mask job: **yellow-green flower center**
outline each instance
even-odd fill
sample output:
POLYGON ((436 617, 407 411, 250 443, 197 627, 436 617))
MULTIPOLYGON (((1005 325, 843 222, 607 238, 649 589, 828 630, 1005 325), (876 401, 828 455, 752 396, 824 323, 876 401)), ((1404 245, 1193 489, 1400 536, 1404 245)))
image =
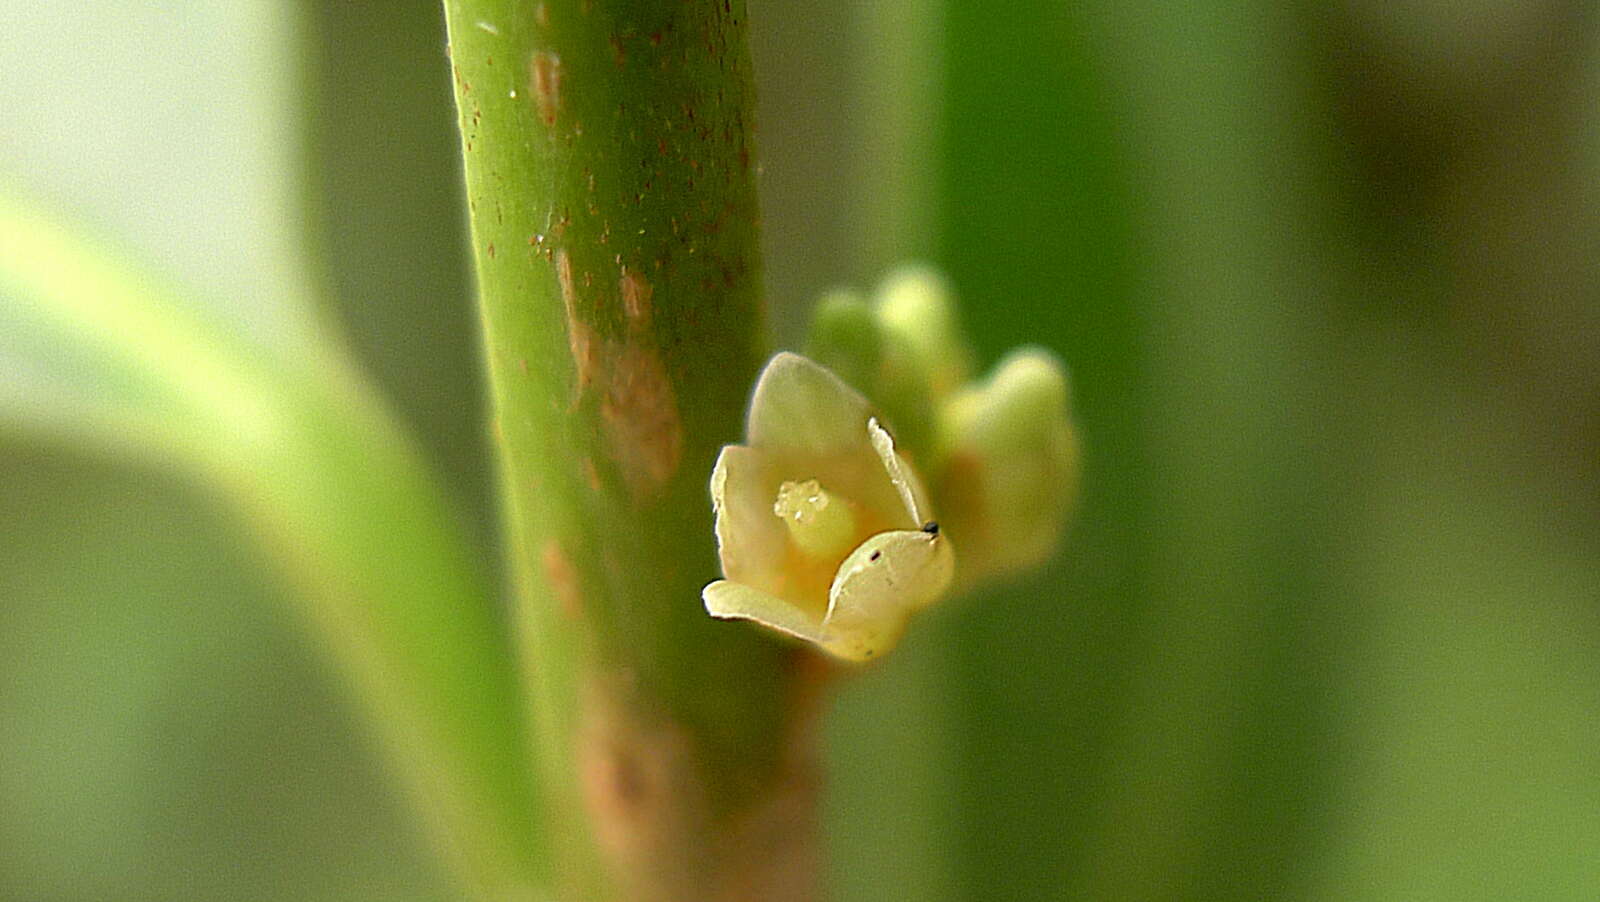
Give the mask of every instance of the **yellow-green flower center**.
POLYGON ((773 507, 774 514, 785 523, 791 539, 800 550, 812 557, 840 557, 848 552, 856 537, 856 521, 847 502, 823 488, 816 479, 802 481, 785 481, 779 488, 773 507))

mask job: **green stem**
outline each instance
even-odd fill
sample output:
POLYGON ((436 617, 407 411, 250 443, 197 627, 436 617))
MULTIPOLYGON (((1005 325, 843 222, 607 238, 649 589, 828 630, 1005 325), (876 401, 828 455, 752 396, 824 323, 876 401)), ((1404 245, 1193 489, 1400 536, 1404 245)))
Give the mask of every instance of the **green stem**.
POLYGON ((806 898, 812 883, 810 757, 801 657, 741 625, 712 622, 702 609, 698 590, 718 573, 706 483, 719 446, 737 440, 748 390, 764 351, 750 117, 752 93, 742 2, 661 0, 624 4, 595 0, 447 0, 446 5, 512 563, 519 585, 517 608, 536 724, 554 887, 562 898, 806 898))

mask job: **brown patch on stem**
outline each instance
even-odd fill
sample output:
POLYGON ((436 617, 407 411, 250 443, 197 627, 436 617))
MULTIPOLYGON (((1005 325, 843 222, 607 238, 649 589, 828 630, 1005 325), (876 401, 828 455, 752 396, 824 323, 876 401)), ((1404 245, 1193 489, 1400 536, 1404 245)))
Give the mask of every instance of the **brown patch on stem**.
POLYGON ((623 265, 621 269, 619 284, 625 314, 632 329, 641 330, 648 326, 651 314, 651 302, 654 289, 641 274, 623 265))
POLYGON ((577 572, 559 542, 554 539, 546 540, 541 552, 540 559, 546 582, 555 596, 563 615, 574 620, 581 618, 583 607, 581 589, 577 572))
POLYGON ((578 737, 579 782, 597 845, 622 880, 626 899, 681 898, 694 886, 694 857, 675 854, 680 842, 705 830, 709 819, 703 792, 688 784, 690 759, 688 737, 668 724, 644 724, 619 705, 612 693, 591 682, 583 692, 584 719, 578 737))
POLYGON ((555 54, 547 51, 538 51, 531 58, 529 64, 531 93, 533 94, 540 117, 547 126, 554 126, 560 105, 561 79, 562 75, 560 58, 555 54))
POLYGON ((789 728, 779 740, 777 767, 746 801, 727 811, 715 811, 709 782, 724 776, 705 772, 706 763, 692 734, 662 715, 659 707, 614 683, 591 680, 583 688, 583 719, 577 735, 578 780, 598 849, 609 864, 627 902, 740 902, 757 899, 775 902, 809 902, 817 898, 816 804, 821 786, 814 734, 820 687, 797 671, 796 691, 789 700, 789 728))
POLYGON ((785 705, 786 724, 777 769, 768 785, 768 792, 730 821, 724 839, 728 857, 718 873, 716 899, 726 901, 753 899, 811 902, 820 896, 817 879, 821 865, 815 822, 822 781, 818 737, 821 714, 827 691, 840 669, 829 659, 808 649, 796 648, 789 655, 791 677, 785 705))
POLYGON ((621 346, 610 362, 610 378, 601 406, 602 425, 611 455, 616 461, 636 501, 654 496, 676 472, 682 456, 683 429, 673 388, 661 358, 655 351, 635 344, 621 346))
POLYGON ((554 262, 563 303, 570 351, 574 362, 576 377, 576 394, 580 395, 590 384, 593 378, 597 355, 595 338, 591 329, 578 318, 576 310, 576 290, 570 258, 564 249, 555 253, 554 262))

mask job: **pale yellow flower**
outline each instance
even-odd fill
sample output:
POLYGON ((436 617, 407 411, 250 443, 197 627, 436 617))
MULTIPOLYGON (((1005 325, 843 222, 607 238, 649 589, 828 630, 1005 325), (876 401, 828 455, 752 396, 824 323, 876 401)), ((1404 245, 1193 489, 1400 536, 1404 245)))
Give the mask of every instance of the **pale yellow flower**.
POLYGON ((884 654, 897 643, 911 614, 944 595, 955 571, 952 548, 931 517, 921 484, 909 464, 895 452, 892 438, 872 416, 867 400, 823 367, 799 355, 781 352, 770 361, 757 383, 747 418, 747 444, 724 447, 711 477, 711 491, 724 579, 708 584, 702 592, 707 611, 715 617, 747 619, 813 643, 837 657, 861 662, 884 654))

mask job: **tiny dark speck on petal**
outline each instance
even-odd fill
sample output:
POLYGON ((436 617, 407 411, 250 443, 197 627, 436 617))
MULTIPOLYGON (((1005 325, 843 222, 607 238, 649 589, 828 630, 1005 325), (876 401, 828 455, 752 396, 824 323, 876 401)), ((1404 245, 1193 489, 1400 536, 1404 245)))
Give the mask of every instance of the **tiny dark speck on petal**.
POLYGON ((876 550, 870 555, 869 560, 875 562, 881 558, 881 550, 876 550))
POLYGON ((921 527, 921 531, 933 536, 938 536, 940 529, 936 521, 929 521, 921 527))

